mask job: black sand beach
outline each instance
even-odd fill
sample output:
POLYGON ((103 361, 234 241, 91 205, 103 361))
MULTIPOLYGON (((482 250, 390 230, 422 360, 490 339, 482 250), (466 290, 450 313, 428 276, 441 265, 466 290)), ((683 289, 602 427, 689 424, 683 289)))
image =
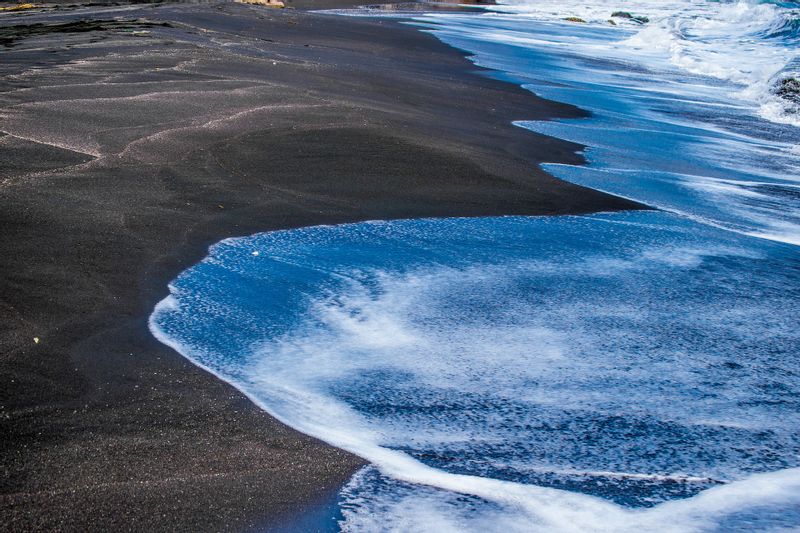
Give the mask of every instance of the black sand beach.
MULTIPOLYGON (((0 229, 0 367, 3 383, 0 405, 3 480, 0 489, 0 527, 4 530, 236 530, 265 528, 330 497, 362 461, 290 429, 265 414, 234 389, 202 371, 151 338, 146 318, 177 274, 202 258, 208 246, 225 237, 283 228, 381 218, 576 213, 637 207, 630 202, 558 181, 537 168, 537 162, 580 162, 576 146, 513 127, 510 120, 578 115, 575 109, 539 99, 515 86, 483 77, 463 55, 421 32, 388 20, 364 20, 230 3, 190 4, 165 3, 38 10, 0 14, 0 229)), ((296 6, 340 7, 344 2, 304 2, 296 6)))

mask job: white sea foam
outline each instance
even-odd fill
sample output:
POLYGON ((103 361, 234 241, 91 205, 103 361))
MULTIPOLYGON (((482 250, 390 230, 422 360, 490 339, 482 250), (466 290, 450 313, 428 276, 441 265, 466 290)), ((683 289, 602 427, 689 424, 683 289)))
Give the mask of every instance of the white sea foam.
POLYGON ((444 487, 433 484, 429 487, 443 488, 447 491, 429 490, 395 485, 385 492, 373 491, 374 481, 368 478, 375 473, 366 468, 343 490, 346 499, 344 531, 450 531, 454 532, 481 531, 633 532, 646 531, 680 532, 725 531, 790 531, 794 528, 772 527, 753 518, 749 513, 771 507, 779 509, 800 505, 800 469, 790 469, 756 476, 708 490, 690 499, 665 503, 650 509, 634 511, 561 491, 536 491, 535 487, 493 484, 492 480, 464 478, 453 480, 444 487), (481 497, 481 493, 489 495, 484 499, 492 503, 476 513, 476 505, 465 505, 463 494, 481 497), (718 526, 735 517, 747 517, 746 521, 718 526))
POLYGON ((591 43, 598 54, 631 61, 640 61, 654 68, 678 67, 691 74, 714 77, 738 84, 736 95, 756 104, 759 114, 768 120, 800 126, 797 104, 775 96, 773 87, 783 78, 797 76, 800 69, 798 54, 800 9, 752 0, 718 2, 687 0, 635 0, 616 4, 602 0, 574 1, 554 1, 505 0, 496 10, 538 20, 563 23, 566 17, 577 16, 592 24, 608 26, 613 19, 621 37, 607 44, 591 43), (650 21, 643 25, 634 20, 610 16, 615 11, 629 12, 635 17, 647 17, 650 21))
POLYGON ((390 222, 298 230, 223 241, 202 264, 177 279, 149 322, 155 336, 243 391, 267 411, 297 429, 367 458, 373 466, 356 476, 343 493, 344 529, 358 531, 495 531, 682 531, 729 530, 728 523, 770 526, 800 524, 800 471, 791 450, 797 448, 798 411, 793 403, 792 352, 798 336, 789 319, 796 309, 795 289, 773 247, 743 246, 742 239, 655 212, 587 217, 390 222), (748 271, 748 284, 740 284, 739 270, 748 271))
POLYGON ((559 178, 641 202, 721 228, 790 244, 800 243, 800 199, 796 187, 800 183, 799 130, 793 125, 798 116, 791 101, 774 94, 780 78, 793 75, 800 41, 800 12, 797 8, 752 2, 636 1, 620 6, 593 0, 586 2, 516 2, 495 8, 502 12, 479 16, 432 14, 418 20, 444 42, 468 51, 476 64, 499 71, 529 90, 545 98, 575 105, 592 113, 589 119, 514 122, 527 129, 583 145, 588 167, 544 165, 559 178), (616 16, 617 26, 607 23, 611 12, 621 9, 651 19, 644 24, 616 16), (588 24, 577 24, 562 20, 571 14, 583 17, 588 24), (772 109, 767 121, 764 109, 772 109))

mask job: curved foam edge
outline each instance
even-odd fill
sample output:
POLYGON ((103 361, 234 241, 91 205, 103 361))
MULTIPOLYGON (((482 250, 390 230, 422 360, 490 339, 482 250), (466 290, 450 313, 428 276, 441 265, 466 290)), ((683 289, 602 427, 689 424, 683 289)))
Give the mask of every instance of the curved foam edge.
MULTIPOLYGON (((194 364, 237 389, 261 409, 288 426, 366 459, 384 475, 399 481, 477 497, 520 512, 531 522, 546 529, 564 531, 632 531, 644 528, 666 531, 699 531, 724 517, 750 509, 766 506, 800 505, 800 467, 755 475, 724 485, 708 489, 689 499, 668 501, 648 509, 628 509, 597 497, 551 488, 475 476, 450 473, 427 466, 404 453, 379 446, 359 436, 366 434, 357 430, 353 433, 344 429, 331 431, 330 424, 324 426, 309 419, 292 419, 292 409, 275 409, 270 403, 250 392, 246 383, 238 382, 201 363, 190 348, 167 335, 157 324, 158 315, 179 305, 172 293, 158 303, 148 321, 148 327, 156 339, 175 350, 194 364)), ((305 412, 326 413, 330 410, 330 400, 325 402, 306 391, 294 389, 280 391, 289 394, 287 405, 297 405, 305 412)))

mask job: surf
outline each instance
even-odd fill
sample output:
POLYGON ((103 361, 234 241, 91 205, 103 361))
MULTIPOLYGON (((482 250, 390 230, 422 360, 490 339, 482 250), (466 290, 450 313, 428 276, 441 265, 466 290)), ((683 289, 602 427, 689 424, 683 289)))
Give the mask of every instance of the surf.
POLYGON ((627 3, 625 16, 640 17, 644 22, 618 16, 609 2, 512 2, 491 8, 498 12, 481 15, 433 14, 415 18, 413 22, 448 44, 466 51, 477 65, 494 70, 493 75, 517 84, 544 98, 575 105, 591 113, 587 120, 529 121, 519 116, 517 126, 584 145, 587 166, 545 165, 546 169, 561 179, 632 199, 738 233, 800 245, 800 116, 794 99, 778 96, 776 86, 797 76, 800 12, 798 5, 749 2, 641 2, 627 3), (583 23, 564 20, 576 15, 583 23))
POLYGON ((230 382, 288 425, 367 458, 373 466, 355 478, 343 493, 344 528, 360 529, 371 520, 403 529, 421 519, 410 502, 428 501, 428 523, 475 531, 500 516, 513 529, 557 530, 652 527, 691 531, 693 521, 719 525, 746 512, 765 525, 800 521, 796 513, 800 436, 793 365, 798 338, 796 333, 798 256, 795 248, 702 226, 668 213, 643 212, 581 217, 521 217, 378 222, 301 229, 227 240, 211 249, 210 257, 177 279, 150 319, 153 333, 196 363, 230 382), (733 494, 751 494, 751 503, 720 504, 733 494), (772 487, 757 497, 754 487, 772 487))

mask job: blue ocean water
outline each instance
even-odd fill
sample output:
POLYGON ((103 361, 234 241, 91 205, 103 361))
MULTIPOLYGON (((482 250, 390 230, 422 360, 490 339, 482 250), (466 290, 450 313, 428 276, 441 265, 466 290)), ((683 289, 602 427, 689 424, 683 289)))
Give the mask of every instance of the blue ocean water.
POLYGON ((519 126, 585 144, 588 166, 547 166, 558 177, 656 205, 661 211, 569 216, 379 221, 272 232, 221 241, 202 262, 180 275, 151 317, 151 330, 159 339, 246 393, 259 405, 291 426, 370 460, 341 492, 342 529, 352 531, 680 531, 791 530, 800 528, 800 196, 800 130, 794 103, 776 94, 776 84, 795 72, 799 23, 795 4, 637 0, 624 6, 647 24, 609 15, 618 8, 600 0, 579 3, 541 1, 499 6, 495 13, 414 15, 412 23, 471 54, 476 63, 545 97, 578 105, 592 112, 589 120, 532 122, 520 117, 519 126), (564 22, 565 16, 581 16, 586 24, 564 22))
POLYGON ((800 338, 800 254, 795 246, 742 236, 664 213, 637 212, 577 217, 522 217, 375 222, 274 232, 227 240, 213 247, 208 258, 179 277, 152 316, 153 332, 192 360, 238 386, 271 413, 296 428, 368 458, 377 468, 361 474, 347 490, 343 509, 352 529, 440 529, 437 524, 451 524, 454 530, 478 528, 500 517, 521 530, 535 523, 549 529, 569 524, 589 529, 613 518, 614 528, 688 526, 701 518, 719 522, 735 513, 753 513, 755 519, 800 526, 800 385, 797 357, 800 338))
POLYGON ((651 19, 646 25, 610 16, 617 7, 605 0, 555 2, 549 0, 498 6, 505 11, 481 16, 435 14, 415 19, 443 41, 470 52, 475 63, 498 71, 498 76, 520 84, 542 97, 579 106, 593 114, 590 119, 543 122, 520 121, 516 124, 538 132, 586 145, 587 167, 548 165, 547 170, 563 179, 630 198, 734 231, 800 245, 800 93, 789 99, 776 94, 784 80, 800 79, 800 4, 747 1, 645 0, 624 3, 624 9, 651 19), (565 16, 585 16, 586 25, 562 20, 565 16))

